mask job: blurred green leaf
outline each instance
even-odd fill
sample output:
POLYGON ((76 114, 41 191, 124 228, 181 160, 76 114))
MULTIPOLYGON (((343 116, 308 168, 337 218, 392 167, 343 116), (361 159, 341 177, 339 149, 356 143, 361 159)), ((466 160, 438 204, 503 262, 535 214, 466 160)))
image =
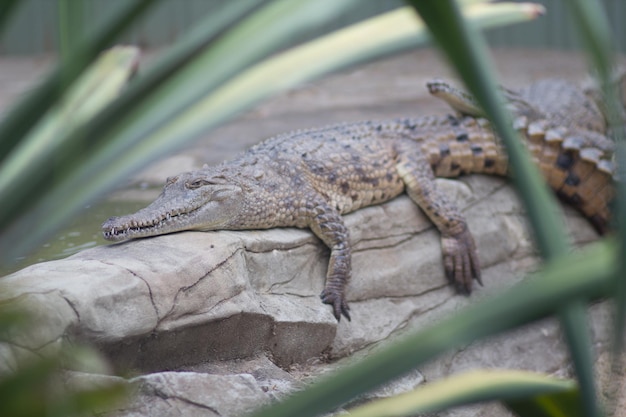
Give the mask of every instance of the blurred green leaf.
POLYGON ((120 404, 127 396, 129 387, 122 381, 114 380, 88 386, 72 386, 70 390, 65 385, 62 367, 63 362, 62 356, 52 356, 43 357, 33 357, 18 364, 14 372, 0 375, 0 415, 15 417, 33 417, 37 416, 56 417, 64 417, 90 415, 96 412, 105 412, 120 404))
POLYGON ((15 334, 16 329, 25 328, 31 323, 31 319, 25 311, 16 310, 10 303, 4 302, 0 302, 0 342, 2 341, 9 340, 11 334, 15 334))
MULTIPOLYGON (((60 104, 52 109, 30 133, 22 139, 0 171, 0 198, 5 201, 12 199, 24 204, 30 188, 24 186, 23 178, 26 174, 31 185, 37 184, 39 175, 52 173, 41 168, 48 165, 61 170, 65 168, 50 160, 57 156, 57 152, 62 148, 73 160, 79 160, 84 153, 78 145, 64 143, 64 139, 79 127, 91 119, 107 105, 117 98, 122 89, 135 70, 138 63, 139 51, 134 47, 116 47, 102 54, 84 74, 68 88, 60 104)), ((4 205, 3 214, 8 217, 1 223, 5 228, 11 219, 11 212, 6 209, 12 205, 8 202, 4 205)), ((85 148, 88 144, 82 144, 85 148)))
POLYGON ((4 352, 8 349, 22 352, 14 356, 10 364, 3 364, 0 374, 0 416, 22 417, 63 417, 92 415, 95 411, 100 412, 110 410, 126 399, 128 392, 128 385, 123 379, 103 376, 95 380, 88 378, 78 379, 73 383, 69 383, 68 369, 74 370, 79 377, 86 372, 100 374, 108 373, 108 367, 98 353, 86 347, 66 345, 60 352, 44 355, 39 352, 33 352, 14 344, 17 338, 32 331, 33 319, 28 312, 29 305, 20 299, 0 303, 0 341, 4 352))
POLYGON ((48 110, 53 105, 60 99, 68 83, 77 78, 80 74, 99 53, 117 39, 126 29, 149 9, 157 0, 127 0, 107 22, 92 32, 94 36, 88 36, 82 44, 57 68, 50 73, 39 86, 8 111, 0 125, 0 163, 3 163, 13 149, 48 110))
POLYGON ((45 417, 63 417, 93 415, 102 415, 118 406, 122 405, 129 394, 127 384, 119 382, 117 383, 110 383, 91 388, 78 388, 53 397, 47 404, 45 417))
POLYGON ((84 19, 84 4, 83 0, 57 0, 58 7, 59 23, 58 27, 59 35, 59 49, 62 62, 66 62, 72 55, 72 51, 76 51, 84 37, 83 23, 84 19))
POLYGON ((505 405, 519 417, 582 417, 586 416, 583 409, 579 406, 580 402, 580 393, 579 389, 562 392, 540 395, 532 398, 521 400, 504 400, 505 405))
POLYGON ((58 369, 58 361, 54 358, 43 358, 21 365, 14 373, 0 376, 0 415, 16 417, 37 416, 45 416, 48 401, 47 394, 51 377, 58 369))
MULTIPOLYGON (((453 0, 443 0, 436 2, 425 2, 416 0, 410 2, 428 23, 429 27, 466 84, 498 131, 507 150, 513 178, 527 212, 542 256, 547 260, 562 256, 570 250, 563 225, 559 220, 555 208, 555 200, 531 160, 522 142, 513 130, 510 118, 506 113, 502 98, 498 97, 495 77, 484 40, 464 22, 453 0)), ((588 416, 598 415, 593 376, 591 348, 585 316, 586 312, 577 300, 562 300, 563 308, 560 313, 561 323, 565 327, 568 344, 582 389, 584 403, 588 416)))
POLYGON ((544 397, 555 393, 573 395, 577 392, 575 383, 570 380, 557 379, 540 374, 525 371, 509 370, 480 370, 468 372, 441 380, 429 383, 415 390, 389 398, 378 400, 350 410, 350 417, 410 417, 420 413, 434 413, 454 407, 486 401, 511 401, 516 404, 540 406, 545 404, 544 397))
POLYGON ((4 0, 0 2, 0 38, 2 37, 5 27, 10 20, 10 18, 16 10, 19 0, 4 0))
MULTIPOLYGON (((619 96, 620 88, 614 84, 613 73, 615 66, 614 46, 609 23, 603 5, 598 0, 574 0, 567 2, 584 44, 591 66, 596 69, 599 85, 606 103, 605 110, 608 123, 611 128, 613 137, 617 142, 615 157, 617 164, 617 178, 626 178, 626 122, 623 118, 624 111, 623 104, 619 96)), ((614 278, 615 286, 614 298, 617 307, 614 322, 613 363, 619 363, 619 356, 624 347, 624 336, 626 324, 626 281, 624 277, 626 273, 626 229, 622 220, 626 218, 626 188, 623 180, 617 184, 616 208, 614 214, 618 231, 620 254, 617 259, 619 266, 614 278)), ((596 402, 595 394, 589 386, 586 390, 581 381, 582 391, 587 398, 586 403, 596 402)), ((586 385, 591 385, 593 381, 593 375, 587 375, 586 385)), ((588 415, 592 415, 593 411, 587 410, 588 415)), ((617 367, 611 366, 614 371, 617 367)), ((587 369, 587 374, 592 371, 587 369)))
POLYGON ((561 255, 568 251, 567 239, 556 213, 556 201, 531 160, 519 137, 513 129, 510 115, 505 111, 504 100, 498 92, 495 72, 484 41, 462 17, 454 0, 442 0, 434 2, 409 1, 427 24, 433 36, 457 71, 471 93, 483 108, 502 139, 508 154, 513 179, 520 194, 530 220, 540 251, 545 258, 561 255))
POLYGON ((582 415, 589 416, 598 415, 599 411, 599 407, 596 396, 596 389, 594 369, 594 359, 592 349, 591 331, 588 321, 586 300, 580 299, 575 299, 568 302, 563 301, 564 307, 559 317, 563 328, 570 353, 581 389, 582 398, 579 400, 579 409, 582 415), (585 406, 580 408, 580 403, 585 406))
POLYGON ((611 38, 611 26, 607 18, 602 2, 595 0, 573 0, 566 2, 574 18, 577 27, 590 61, 598 71, 601 77, 605 80, 609 80, 611 75, 612 65, 614 63, 613 52, 614 48, 611 38))

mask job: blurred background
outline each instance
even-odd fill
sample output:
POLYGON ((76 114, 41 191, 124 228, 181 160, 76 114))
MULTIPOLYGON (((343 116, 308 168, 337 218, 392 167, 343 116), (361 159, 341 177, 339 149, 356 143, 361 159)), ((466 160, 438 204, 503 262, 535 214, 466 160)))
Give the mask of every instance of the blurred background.
MULTIPOLYGON (((563 49, 567 50, 580 48, 577 30, 564 2, 559 0, 538 0, 534 2, 543 4, 549 12, 543 18, 521 25, 515 25, 489 31, 488 39, 491 45, 537 48, 563 49)), ((25 0, 20 6, 8 26, 6 35, 0 40, 0 54, 24 55, 56 52, 58 43, 58 10, 56 1, 46 0, 25 0)), ((165 46, 175 41, 185 30, 212 11, 217 9, 224 0, 164 0, 150 13, 125 37, 124 41, 149 49, 165 46)), ((364 2, 361 8, 344 15, 324 27, 319 27, 317 31, 302 36, 306 38, 362 20, 381 12, 405 5, 402 0, 381 0, 374 2, 364 2)), ((623 23, 626 18, 626 2, 622 0, 602 0, 608 13, 615 42, 620 51, 626 52, 626 27, 623 23)), ((101 22, 127 0, 84 0, 83 12, 86 22, 101 22)), ((293 38, 293 44, 300 42, 301 38, 293 38)), ((90 24, 84 30, 94 26, 90 24)))

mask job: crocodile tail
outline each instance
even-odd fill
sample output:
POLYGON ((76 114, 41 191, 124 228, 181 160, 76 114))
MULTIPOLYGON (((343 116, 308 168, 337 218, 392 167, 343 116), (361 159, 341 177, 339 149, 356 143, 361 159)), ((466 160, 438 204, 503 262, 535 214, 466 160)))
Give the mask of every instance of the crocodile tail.
POLYGON ((446 129, 442 129, 435 134, 435 140, 423 141, 421 150, 428 158, 434 173, 438 177, 457 177, 464 174, 477 173, 504 176, 508 174, 508 156, 500 144, 489 123, 485 119, 469 117, 451 118, 454 123, 449 123, 446 129))
MULTIPOLYGON (((614 165, 611 160, 614 150, 614 143, 594 132, 577 131, 573 132, 562 126, 555 127, 545 120, 532 120, 523 115, 514 120, 514 127, 525 141, 533 159, 550 187, 563 199, 583 213, 601 234, 608 232, 610 219, 610 205, 615 195, 614 178, 614 165)), ((422 140, 421 150, 427 157, 435 175, 439 177, 457 177, 464 174, 477 173, 503 176, 508 174, 509 168, 507 153, 487 121, 478 117, 452 118, 444 130, 440 124, 437 131, 430 131, 430 140, 422 140)))
POLYGON ((614 178, 614 166, 611 160, 611 152, 596 146, 596 141, 586 137, 582 134, 573 134, 563 127, 552 127, 544 120, 534 121, 528 124, 521 118, 516 121, 516 127, 527 139, 528 148, 549 186, 556 192, 558 196, 572 205, 584 214, 602 235, 609 230, 610 214, 610 205, 615 195, 614 178))

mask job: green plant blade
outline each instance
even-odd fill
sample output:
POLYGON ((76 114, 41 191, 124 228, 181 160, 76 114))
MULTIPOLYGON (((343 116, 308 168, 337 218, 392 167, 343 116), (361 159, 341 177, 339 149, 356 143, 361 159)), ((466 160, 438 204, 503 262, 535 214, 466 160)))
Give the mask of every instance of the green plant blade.
POLYGON ((79 159, 82 154, 80 147, 64 143, 64 138, 83 125, 110 103, 116 99, 136 69, 138 63, 139 51, 136 47, 116 47, 102 54, 67 91, 62 101, 45 116, 29 135, 25 137, 13 151, 10 159, 5 163, 0 174, 0 195, 7 201, 0 210, 3 219, 0 223, 4 228, 13 213, 8 210, 13 206, 18 211, 21 204, 27 201, 29 188, 24 186, 23 177, 27 176, 31 185, 38 183, 39 179, 37 174, 44 175, 51 173, 40 168, 52 164, 49 159, 56 156, 58 148, 67 147, 66 151, 75 159, 79 159))
POLYGON ((15 13, 18 4, 20 0, 5 0, 0 3, 0 38, 2 37, 6 24, 10 21, 10 17, 15 13))
MULTIPOLYGON (((34 355, 20 361, 12 372, 0 374, 0 416, 23 417, 44 416, 63 417, 93 415, 94 412, 103 413, 111 410, 128 396, 128 385, 122 380, 111 379, 87 386, 75 384, 69 388, 65 385, 62 373, 63 365, 74 364, 76 355, 83 351, 83 356, 87 350, 68 347, 62 355, 56 355, 40 357, 34 355)), ((24 332, 31 323, 21 320, 13 321, 13 325, 15 332, 24 332)), ((0 312, 0 321, 11 321, 13 316, 5 316, 6 309, 0 312)), ((88 351, 91 356, 96 354, 92 351, 88 351)))
MULTIPOLYGON (((10 159, 6 161, 0 172, 0 194, 5 202, 0 208, 0 223, 3 233, 0 237, 0 250, 10 252, 9 247, 21 247, 23 252, 38 239, 45 235, 49 223, 45 214, 33 220, 33 224, 42 225, 36 228, 24 227, 20 230, 15 230, 15 234, 12 238, 7 234, 21 208, 28 207, 37 196, 32 194, 39 193, 44 196, 47 188, 54 188, 57 179, 74 161, 79 160, 89 149, 89 143, 71 144, 64 143, 64 139, 117 97, 122 88, 135 69, 137 64, 138 50, 133 47, 117 47, 103 54, 67 92, 63 101, 46 115, 28 136, 24 138, 14 150, 10 159), (58 150, 64 151, 62 157, 58 150), (24 230, 30 231, 25 235, 24 230)), ((64 205, 60 203, 51 212, 59 209, 64 205)), ((6 259, 10 261, 15 257, 6 259)))
POLYGON ((520 194, 528 215, 541 253, 546 258, 563 254, 568 251, 567 238, 555 211, 556 201, 540 176, 518 136, 513 130, 510 117, 505 110, 504 100, 497 92, 497 84, 484 40, 464 21, 454 0, 443 0, 435 2, 409 1, 427 24, 434 37, 458 72, 470 91, 474 95, 500 135, 509 155, 511 170, 516 187, 520 194))
POLYGON ((69 57, 56 69, 52 71, 38 87, 15 106, 11 108, 0 125, 0 162, 7 158, 11 151, 32 127, 36 125, 45 112, 57 102, 62 94, 63 88, 80 75, 95 56, 109 45, 134 22, 148 10, 157 0, 129 0, 101 27, 94 32, 94 36, 88 39, 69 57))
POLYGON ((54 398, 47 404, 45 416, 60 417, 98 415, 106 415, 107 411, 113 412, 116 406, 123 404, 129 394, 128 387, 121 383, 116 383, 89 389, 80 389, 54 398))
MULTIPOLYGON (((615 157, 617 164, 617 178, 626 178, 626 121, 622 119, 623 106, 619 96, 619 91, 612 83, 612 72, 615 61, 613 52, 615 49, 611 38, 610 27, 603 5, 597 0, 574 0, 567 3, 578 28, 591 66, 595 68, 606 104, 606 116, 614 137, 617 142, 615 157)), ((617 219, 619 246, 621 255, 618 259, 620 272, 615 275, 615 293, 616 311, 614 322, 613 361, 615 365, 620 362, 619 355, 623 348, 626 318, 626 283, 624 279, 626 272, 626 229, 621 219, 626 219, 626 187, 623 180, 617 185, 616 208, 613 213, 617 219)), ((586 404, 595 404, 596 400, 595 393, 590 388, 581 390, 586 397, 586 404)), ((587 375, 591 372, 589 368, 582 369, 577 365, 577 372, 585 372, 586 381, 581 380, 581 387, 584 382, 590 386, 593 382, 593 375, 587 375)), ((588 414, 592 416, 593 410, 588 410, 588 414)), ((617 370, 617 366, 612 366, 613 371, 617 370)))
MULTIPOLYGON (((101 140, 102 133, 112 121, 125 116, 136 103, 147 95, 192 57, 211 39, 216 37, 239 17, 258 6, 259 1, 248 2, 233 2, 208 18, 201 22, 197 30, 193 31, 188 38, 172 49, 172 53, 160 61, 158 66, 132 85, 130 89, 108 109, 113 109, 103 123, 92 127, 93 134, 76 135, 67 129, 55 131, 54 145, 59 145, 61 150, 83 149, 93 149, 101 140)), ((24 208, 30 205, 51 189, 59 178, 55 171, 61 157, 52 153, 56 148, 34 140, 41 136, 35 132, 22 139, 17 149, 13 149, 5 165, 0 171, 0 200, 6 201, 0 208, 0 230, 7 228, 14 218, 24 212, 24 208), (38 150, 39 158, 24 153, 25 148, 38 150), (29 186, 25 188, 18 178, 29 178, 29 186)), ((67 162, 66 172, 85 158, 84 152, 76 160, 67 162)), ((41 131, 46 129, 41 127, 42 122, 32 129, 41 131)), ((40 237, 46 235, 45 227, 40 237)))
POLYGON ((583 409, 579 406, 580 402, 580 389, 569 391, 543 395, 523 400, 505 400, 504 404, 519 417, 581 417, 586 416, 583 409))
POLYGON ((463 309, 433 326, 408 336, 386 348, 371 354, 365 360, 343 368, 338 372, 327 376, 304 391, 297 393, 280 403, 254 414, 254 417, 285 417, 290 416, 311 417, 331 410, 349 401, 353 398, 405 373, 409 370, 449 350, 483 338, 497 334, 557 313, 560 305, 571 300, 584 299, 592 300, 608 296, 612 292, 611 282, 615 269, 616 248, 614 244, 607 242, 599 242, 578 253, 567 255, 546 263, 544 270, 523 282, 500 294, 463 309))
POLYGON ((83 23, 84 21, 84 4, 82 0, 58 0, 58 4, 59 24, 58 28, 59 36, 59 49, 62 61, 66 62, 71 56, 73 51, 77 49, 80 42, 84 37, 83 23))
MULTIPOLYGON (((209 15, 190 31, 190 33, 178 42, 152 66, 147 69, 142 69, 141 75, 116 102, 114 106, 110 106, 103 114, 91 123, 90 130, 97 132, 102 132, 108 130, 112 121, 122 118, 136 107, 138 103, 144 100, 178 71, 201 52, 206 45, 213 41, 247 15, 257 8, 265 0, 252 0, 244 2, 228 2, 216 12, 209 15)), ((100 142, 103 140, 96 137, 95 142, 100 142)))
POLYGON ((572 15, 573 16, 585 47, 585 51, 588 55, 590 60, 599 71, 602 77, 609 80, 614 60, 612 55, 614 50, 611 39, 610 25, 601 1, 595 0, 572 0, 567 3, 572 15))
MULTIPOLYGON (((489 64, 485 43, 461 18, 454 1, 445 0, 437 2, 411 2, 429 24, 429 28, 459 72, 461 76, 486 112, 500 134, 507 149, 514 180, 528 214, 541 253, 544 258, 549 259, 562 255, 568 251, 569 247, 565 232, 556 215, 555 202, 524 148, 513 131, 508 116, 504 110, 503 101, 497 96, 495 78, 489 64)), ((563 310, 561 314, 562 323, 565 327, 568 343, 583 391, 584 402, 589 415, 597 415, 598 409, 595 398, 590 350, 591 346, 589 338, 584 336, 588 330, 581 322, 575 327, 576 321, 585 314, 575 303, 563 310)))
POLYGON ((46 392, 52 376, 58 369, 59 364, 57 360, 53 358, 43 358, 20 367, 18 371, 12 374, 4 375, 0 380, 0 409, 2 415, 11 416, 41 416, 45 415, 46 409, 46 392))
POLYGON ((430 383, 410 392, 373 402, 350 410, 350 417, 410 417, 420 413, 433 413, 454 407, 487 401, 504 401, 515 400, 516 404, 537 403, 534 397, 557 393, 576 393, 576 385, 573 381, 558 379, 531 372, 512 370, 481 370, 468 372, 430 383))

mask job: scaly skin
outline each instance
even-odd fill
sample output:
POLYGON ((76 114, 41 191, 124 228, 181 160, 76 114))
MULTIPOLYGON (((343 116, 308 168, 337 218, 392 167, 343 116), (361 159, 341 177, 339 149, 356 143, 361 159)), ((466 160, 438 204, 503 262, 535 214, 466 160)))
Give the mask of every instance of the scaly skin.
MULTIPOLYGON (((341 215, 367 206, 387 201, 404 192, 427 214, 441 233, 444 270, 460 292, 470 293, 474 279, 480 281, 480 268, 476 247, 463 215, 437 186, 434 177, 452 177, 472 173, 507 175, 508 169, 507 156, 487 121, 479 117, 479 109, 456 89, 441 81, 429 84, 430 91, 466 114, 455 116, 437 116, 379 122, 363 122, 295 132, 271 138, 253 147, 232 161, 169 178, 162 193, 154 203, 134 214, 109 219, 102 225, 105 239, 116 241, 152 236, 186 230, 233 230, 287 227, 310 228, 331 250, 325 288, 321 295, 323 302, 331 305, 338 321, 342 315, 350 320, 349 307, 345 299, 345 288, 351 274, 351 256, 349 234, 341 215)), ((532 87, 519 93, 507 92, 511 108, 517 116, 515 126, 527 140, 528 147, 551 187, 585 214, 601 233, 607 230, 609 218, 608 202, 613 198, 612 171, 612 142, 604 137, 606 126, 600 122, 601 114, 587 113, 587 102, 560 104, 559 98, 575 96, 568 86, 555 89, 532 87), (574 124, 564 127, 564 114, 575 110, 585 126, 574 124), (547 98, 546 94, 556 94, 556 98, 547 98)))

